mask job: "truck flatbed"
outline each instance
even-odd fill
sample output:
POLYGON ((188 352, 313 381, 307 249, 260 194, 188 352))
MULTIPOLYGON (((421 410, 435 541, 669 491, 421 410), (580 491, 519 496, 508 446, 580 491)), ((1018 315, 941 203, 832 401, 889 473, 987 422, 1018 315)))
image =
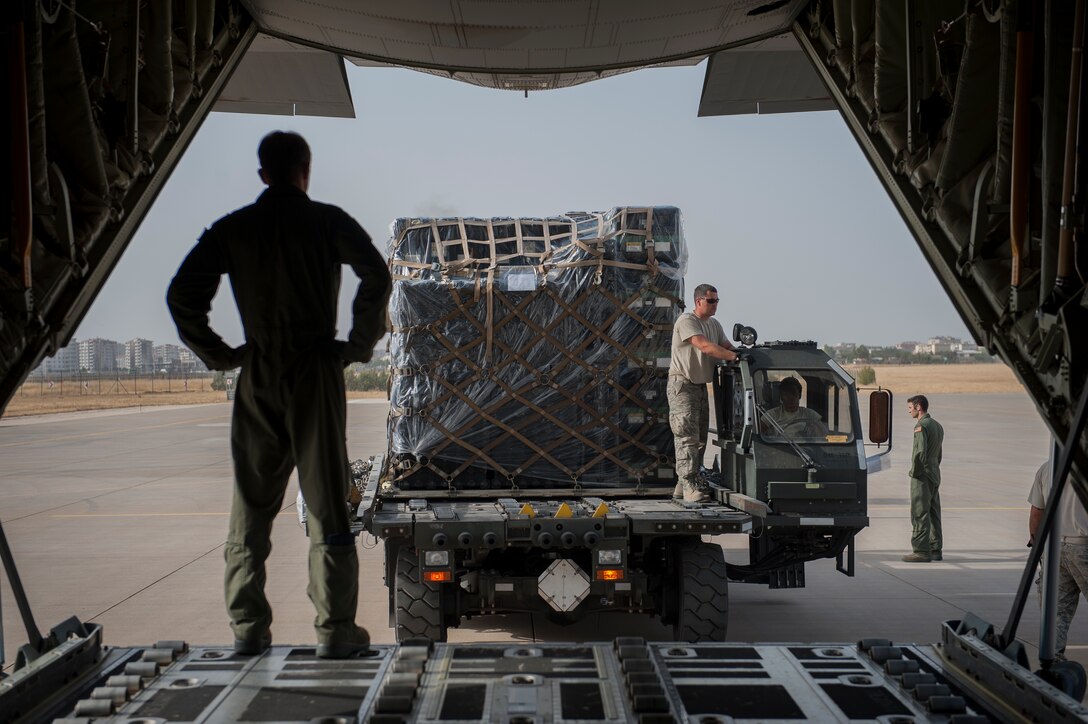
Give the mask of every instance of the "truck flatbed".
POLYGON ((461 523, 464 531, 485 533, 484 528, 496 528, 504 540, 528 539, 534 525, 571 528, 572 524, 579 528, 598 521, 608 533, 615 527, 624 527, 634 534, 669 532, 716 535, 730 533, 749 533, 752 529, 752 515, 723 504, 690 506, 664 498, 609 500, 593 497, 560 501, 540 499, 530 494, 522 498, 504 497, 492 501, 476 500, 453 500, 429 501, 417 498, 385 502, 372 514, 371 531, 380 537, 410 537, 413 529, 430 540, 432 530, 447 530, 450 524, 461 523), (558 518, 559 507, 565 504, 567 508, 558 518))

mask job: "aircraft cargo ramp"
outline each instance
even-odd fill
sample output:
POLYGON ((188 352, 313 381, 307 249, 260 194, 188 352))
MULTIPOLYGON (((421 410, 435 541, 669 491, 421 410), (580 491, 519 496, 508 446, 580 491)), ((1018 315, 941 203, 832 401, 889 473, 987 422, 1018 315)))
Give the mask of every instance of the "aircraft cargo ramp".
MULTIPOLYGON (((258 657, 238 657, 229 649, 165 642, 149 649, 121 648, 103 650, 103 659, 86 671, 70 671, 71 681, 45 704, 38 688, 58 686, 30 669, 0 686, 23 691, 22 697, 0 696, 0 723, 19 719, 61 722, 374 722, 500 722, 507 724, 658 722, 744 722, 748 721, 899 722, 1075 721, 1088 719, 1087 709, 983 644, 961 621, 945 622, 940 645, 899 647, 886 640, 866 639, 856 645, 812 644, 777 645, 648 643, 642 638, 619 638, 610 643, 502 644, 432 644, 424 640, 393 646, 375 646, 369 656, 338 661, 316 659, 313 647, 275 646, 258 657)), ((67 642, 67 653, 96 651, 97 628, 67 642)))

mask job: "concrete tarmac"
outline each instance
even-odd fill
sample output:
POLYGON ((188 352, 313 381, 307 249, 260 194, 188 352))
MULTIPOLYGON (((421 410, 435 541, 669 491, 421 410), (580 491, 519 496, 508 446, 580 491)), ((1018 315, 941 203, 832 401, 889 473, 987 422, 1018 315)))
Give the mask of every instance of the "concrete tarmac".
MULTIPOLYGON (((176 638, 196 644, 224 644, 232 640, 222 602, 223 548, 233 480, 229 446, 230 403, 187 407, 95 412, 0 420, 0 516, 39 628, 46 630, 70 616, 103 624, 106 643, 123 647, 176 638)), ((942 490, 946 545, 943 563, 909 564, 899 560, 910 548, 908 468, 912 428, 904 397, 897 399, 891 468, 870 478, 870 527, 859 535, 855 578, 838 574, 832 560, 807 564, 805 589, 775 590, 753 585, 731 584, 730 640, 768 642, 852 642, 864 637, 881 637, 904 643, 937 642, 941 621, 972 612, 1003 628, 1027 557, 1027 494, 1035 472, 1048 451, 1048 434, 1026 395, 933 395, 930 411, 946 428, 942 490)), ((313 643, 313 612, 306 594, 307 541, 296 519, 293 480, 274 533, 267 588, 275 613, 273 633, 277 643, 313 643)), ((645 615, 598 615, 564 628, 538 616, 522 614, 471 619, 450 632, 450 641, 588 641, 629 634, 667 641, 671 630, 645 615)), ((380 543, 363 539, 360 620, 376 642, 392 642, 380 543)), ((348 453, 353 460, 385 452, 385 400, 359 400, 349 405, 348 453)), ((6 576, 0 575, 4 662, 11 667, 17 647, 28 639, 6 576)), ((1035 660, 1039 629, 1038 600, 1033 591, 1018 632, 1035 660)), ((1080 613, 1070 630, 1069 657, 1088 664, 1088 613, 1080 613)), ((730 560, 746 562, 747 539, 739 535, 719 538, 730 560)))

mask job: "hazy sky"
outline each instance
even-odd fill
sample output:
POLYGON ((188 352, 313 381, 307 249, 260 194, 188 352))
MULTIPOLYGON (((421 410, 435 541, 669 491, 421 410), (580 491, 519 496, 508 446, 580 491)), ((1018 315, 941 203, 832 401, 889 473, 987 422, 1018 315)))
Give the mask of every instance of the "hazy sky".
MULTIPOLYGON (((529 94, 484 89, 407 70, 347 67, 357 118, 349 120, 214 113, 207 119, 76 334, 79 339, 97 336, 123 341, 137 336, 172 343, 178 340, 163 299, 169 280, 205 226, 260 194, 255 147, 264 133, 274 129, 297 130, 309 140, 314 154, 310 196, 342 206, 365 226, 384 255, 392 219, 417 215, 546 216, 573 210, 596 211, 618 206, 675 205, 683 211, 689 254, 687 290, 704 281, 717 285, 724 300, 718 317, 728 331, 736 320, 756 326, 762 339, 813 339, 824 345, 846 341, 883 344, 947 335, 970 339, 967 331, 837 112, 697 118, 704 65, 639 71, 569 89, 529 94)), ((212 311, 215 327, 232 343, 242 339, 226 279, 212 311)), ((339 328, 344 336, 356 278, 346 269, 339 328)))

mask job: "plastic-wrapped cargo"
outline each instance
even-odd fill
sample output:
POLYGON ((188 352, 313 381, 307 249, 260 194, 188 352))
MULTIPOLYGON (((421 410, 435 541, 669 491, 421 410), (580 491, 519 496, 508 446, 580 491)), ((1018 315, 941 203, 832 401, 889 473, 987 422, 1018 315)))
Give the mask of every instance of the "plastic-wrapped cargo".
POLYGON ((616 208, 606 213, 574 213, 548 218, 451 218, 397 219, 388 249, 394 288, 390 303, 392 376, 388 428, 389 483, 402 490, 673 487, 674 454, 665 393, 673 322, 682 310, 686 255, 680 210, 667 207, 616 208))

